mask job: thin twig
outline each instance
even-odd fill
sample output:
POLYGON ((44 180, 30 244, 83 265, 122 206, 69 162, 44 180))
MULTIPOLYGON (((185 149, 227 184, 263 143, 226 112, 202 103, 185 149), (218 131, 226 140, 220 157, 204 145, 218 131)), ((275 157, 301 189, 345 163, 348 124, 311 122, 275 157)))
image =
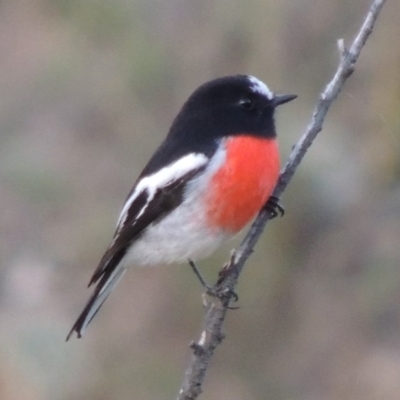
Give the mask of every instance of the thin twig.
MULTIPOLYGON (((214 292, 220 295, 206 303, 206 311, 204 321, 204 327, 198 342, 190 344, 194 354, 189 366, 186 371, 184 381, 178 396, 178 400, 195 400, 201 392, 205 374, 214 351, 223 338, 222 327, 230 302, 234 296, 234 289, 246 261, 252 252, 272 214, 268 209, 262 209, 257 217, 235 255, 233 262, 220 278, 214 288, 214 292)), ((321 131, 325 117, 332 104, 340 92, 346 81, 354 71, 354 67, 362 49, 371 33, 377 18, 386 0, 374 0, 362 25, 350 48, 346 50, 343 39, 337 41, 340 55, 340 61, 334 76, 320 96, 315 108, 309 124, 304 134, 294 148, 281 174, 272 196, 280 197, 290 181, 308 149, 317 135, 321 131)))

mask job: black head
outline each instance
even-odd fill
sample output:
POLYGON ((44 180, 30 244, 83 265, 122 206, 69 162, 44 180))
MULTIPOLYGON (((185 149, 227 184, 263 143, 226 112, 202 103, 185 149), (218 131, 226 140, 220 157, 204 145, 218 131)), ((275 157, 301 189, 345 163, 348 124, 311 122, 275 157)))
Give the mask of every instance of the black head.
POLYGON ((262 82, 251 76, 238 75, 220 78, 210 81, 200 86, 188 99, 175 119, 167 137, 152 158, 142 174, 152 173, 163 166, 190 152, 202 152, 210 157, 215 150, 219 141, 223 137, 245 134, 268 138, 272 138, 276 136, 274 121, 274 111, 277 106, 295 99, 297 95, 276 95, 262 82))
POLYGON ((171 127, 170 136, 178 135, 186 136, 188 140, 201 140, 214 139, 239 134, 251 134, 268 138, 276 136, 274 121, 274 111, 276 107, 292 100, 298 96, 292 95, 276 96, 263 82, 251 76, 238 75, 220 78, 208 82, 202 85, 191 95, 182 108, 171 127))

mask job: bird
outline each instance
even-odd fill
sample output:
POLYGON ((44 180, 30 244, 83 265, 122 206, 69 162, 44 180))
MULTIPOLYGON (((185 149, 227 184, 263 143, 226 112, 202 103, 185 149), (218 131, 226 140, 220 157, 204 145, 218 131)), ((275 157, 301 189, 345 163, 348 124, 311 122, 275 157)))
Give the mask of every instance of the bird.
POLYGON ((264 82, 251 75, 232 75, 214 79, 199 86, 188 98, 175 118, 166 137, 142 171, 123 205, 112 241, 93 274, 88 286, 94 286, 93 293, 67 336, 67 340, 75 333, 80 338, 97 312, 129 267, 142 267, 183 262, 205 258, 247 226, 270 197, 279 177, 280 159, 274 117, 275 108, 297 98, 295 94, 279 95, 272 92, 264 82))

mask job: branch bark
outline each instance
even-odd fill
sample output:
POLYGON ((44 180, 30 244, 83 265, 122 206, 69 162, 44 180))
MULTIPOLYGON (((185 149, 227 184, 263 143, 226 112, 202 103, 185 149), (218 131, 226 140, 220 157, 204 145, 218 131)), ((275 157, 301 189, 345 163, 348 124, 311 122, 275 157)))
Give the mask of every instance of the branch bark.
MULTIPOLYGON (((246 261, 253 251, 255 246, 273 213, 263 208, 258 215, 236 253, 233 256, 229 267, 215 285, 213 291, 219 295, 206 301, 204 296, 206 310, 204 321, 204 327, 198 342, 192 342, 193 355, 189 366, 186 371, 183 383, 177 399, 182 400, 195 400, 202 391, 202 386, 207 369, 215 349, 221 342, 224 337, 222 327, 231 301, 234 297, 234 290, 246 261)), ((331 106, 337 97, 345 83, 354 71, 356 62, 362 50, 372 31, 379 14, 386 0, 374 0, 355 39, 348 50, 341 39, 337 42, 340 55, 340 61, 334 76, 321 94, 313 112, 310 122, 305 132, 291 153, 285 166, 281 172, 279 180, 273 194, 277 199, 281 196, 290 181, 308 149, 322 128, 324 120, 331 106)))

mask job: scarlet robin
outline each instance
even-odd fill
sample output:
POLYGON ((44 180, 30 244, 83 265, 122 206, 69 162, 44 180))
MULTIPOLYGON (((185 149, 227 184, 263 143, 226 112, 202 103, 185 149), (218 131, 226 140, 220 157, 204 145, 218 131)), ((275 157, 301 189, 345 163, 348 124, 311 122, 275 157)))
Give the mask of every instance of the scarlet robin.
POLYGON ((74 331, 80 338, 87 326, 129 266, 147 266, 180 262, 206 257, 244 228, 255 216, 271 195, 279 175, 280 163, 274 119, 275 108, 296 98, 296 95, 276 95, 262 82, 253 76, 237 75, 212 80, 200 86, 187 100, 175 119, 165 140, 156 151, 138 178, 127 198, 120 214, 113 240, 90 280, 89 286, 95 285, 94 292, 68 335, 67 341, 74 331))

